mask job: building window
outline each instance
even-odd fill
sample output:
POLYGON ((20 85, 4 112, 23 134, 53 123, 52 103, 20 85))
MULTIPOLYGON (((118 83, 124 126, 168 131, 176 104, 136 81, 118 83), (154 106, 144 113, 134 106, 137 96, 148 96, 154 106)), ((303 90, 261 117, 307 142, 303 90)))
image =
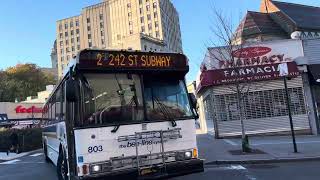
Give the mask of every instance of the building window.
POLYGON ((76 34, 79 34, 79 29, 76 29, 76 34))
POLYGON ((100 14, 99 16, 100 20, 103 20, 103 14, 100 14))
POLYGON ((67 46, 69 43, 69 41, 67 40, 65 42, 67 46))
POLYGON ((60 49, 60 53, 63 54, 64 53, 64 49, 60 49))
POLYGON ((130 11, 128 14, 128 17, 131 17, 132 15, 132 13, 130 11))
POLYGON ((152 24, 148 24, 148 30, 151 31, 152 29, 152 24))
POLYGON ((91 31, 91 27, 89 26, 87 26, 87 30, 90 31, 91 31))
POLYGON ((150 11, 150 5, 147 5, 146 8, 147 11, 150 11))
POLYGON ((104 31, 101 31, 101 36, 104 36, 104 31))
POLYGON ((77 45, 77 50, 80 50, 80 45, 77 45))
POLYGON ((143 10, 140 6, 140 14, 143 14, 143 10))
POLYGON ((70 28, 73 27, 73 21, 71 21, 70 24, 70 28))
POLYGON ((147 45, 144 45, 144 50, 147 51, 147 45))
POLYGON ((62 55, 61 60, 62 63, 64 61, 64 57, 62 55))
POLYGON ((102 22, 100 22, 100 28, 104 28, 104 23, 102 22))
POLYGON ((63 41, 60 41, 60 45, 62 48, 63 44, 63 41))
POLYGON ((156 31, 156 37, 159 38, 160 36, 159 31, 156 31))
POLYGON ((139 4, 141 5, 142 4, 142 0, 139 0, 139 4))
POLYGON ((127 8, 131 8, 131 3, 128 3, 127 6, 127 8))
POLYGON ((158 17, 158 13, 156 12, 154 12, 154 18, 157 18, 158 17))
POLYGON ((88 43, 89 47, 92 47, 92 42, 90 42, 88 43))
POLYGON ((71 58, 69 57, 71 56, 67 55, 67 61, 71 58))
POLYGON ((87 23, 90 23, 90 18, 87 18, 87 23))
POLYGON ((140 17, 140 22, 143 23, 144 23, 144 17, 142 17, 144 16, 140 17))
POLYGON ((68 25, 69 24, 65 23, 65 29, 68 29, 68 25))
POLYGON ((105 42, 104 39, 101 39, 102 46, 103 45, 104 45, 105 42))
POLYGON ((149 14, 148 13, 147 18, 150 22, 151 18, 151 15, 149 14))
POLYGON ((141 26, 141 31, 144 32, 145 32, 145 27, 143 26, 141 26))
POLYGON ((155 2, 154 1, 153 6, 154 9, 157 8, 157 3, 155 2))
POLYGON ((72 47, 72 52, 76 51, 75 50, 75 47, 73 45, 72 47))
POLYGON ((77 37, 77 42, 81 41, 80 40, 80 37, 77 37))
POLYGON ((59 24, 59 31, 62 31, 62 24, 59 24))
POLYGON ((59 36, 61 40, 63 37, 63 33, 60 33, 59 36))
POLYGON ((132 26, 132 21, 129 21, 129 26, 132 26))
POLYGON ((76 20, 76 27, 79 27, 79 22, 80 21, 76 20))
POLYGON ((156 20, 155 24, 156 29, 159 25, 157 21, 156 20))
POLYGON ((130 30, 130 34, 133 34, 133 30, 130 30))
POLYGON ((65 37, 68 37, 68 32, 65 32, 65 37))
POLYGON ((91 34, 88 34, 88 39, 91 39, 91 34))
POLYGON ((71 43, 74 43, 74 38, 71 38, 71 43))
POLYGON ((69 48, 67 46, 66 51, 67 54, 69 52, 69 48))
POLYGON ((74 30, 71 30, 71 36, 75 35, 74 34, 74 30))

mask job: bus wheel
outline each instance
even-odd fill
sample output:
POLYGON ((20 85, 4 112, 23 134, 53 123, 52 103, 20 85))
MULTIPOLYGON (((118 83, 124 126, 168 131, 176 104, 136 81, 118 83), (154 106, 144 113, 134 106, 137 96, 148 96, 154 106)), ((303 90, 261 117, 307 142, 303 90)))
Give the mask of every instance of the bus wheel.
POLYGON ((67 175, 68 173, 67 162, 66 158, 63 153, 64 152, 60 151, 59 154, 57 165, 57 171, 58 179, 61 180, 66 180, 68 179, 67 175))
POLYGON ((48 152, 47 145, 48 144, 44 143, 43 151, 44 151, 45 160, 46 162, 50 162, 50 160, 48 156, 48 152))

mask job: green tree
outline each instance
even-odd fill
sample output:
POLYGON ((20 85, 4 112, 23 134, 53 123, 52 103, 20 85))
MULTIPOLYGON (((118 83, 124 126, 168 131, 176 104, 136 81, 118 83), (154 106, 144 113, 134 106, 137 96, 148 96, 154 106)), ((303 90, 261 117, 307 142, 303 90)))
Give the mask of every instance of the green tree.
POLYGON ((13 67, 10 67, 0 73, 0 101, 5 102, 3 101, 11 102, 15 101, 16 97, 19 101, 25 100, 24 99, 29 96, 36 96, 37 92, 45 90, 45 86, 51 84, 55 84, 56 82, 54 78, 51 74, 47 74, 43 73, 39 67, 34 64, 19 64, 13 67))

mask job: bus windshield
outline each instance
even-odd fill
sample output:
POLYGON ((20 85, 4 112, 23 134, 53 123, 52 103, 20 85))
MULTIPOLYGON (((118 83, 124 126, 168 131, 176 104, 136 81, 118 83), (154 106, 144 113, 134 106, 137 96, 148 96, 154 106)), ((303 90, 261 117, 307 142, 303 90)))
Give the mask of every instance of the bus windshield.
POLYGON ((83 118, 77 122, 77 126, 100 125, 116 125, 138 123, 146 121, 172 120, 181 119, 190 119, 193 115, 191 110, 187 93, 183 80, 167 80, 155 79, 151 77, 145 78, 143 83, 141 79, 142 76, 135 74, 84 74, 81 80, 81 99, 83 118))

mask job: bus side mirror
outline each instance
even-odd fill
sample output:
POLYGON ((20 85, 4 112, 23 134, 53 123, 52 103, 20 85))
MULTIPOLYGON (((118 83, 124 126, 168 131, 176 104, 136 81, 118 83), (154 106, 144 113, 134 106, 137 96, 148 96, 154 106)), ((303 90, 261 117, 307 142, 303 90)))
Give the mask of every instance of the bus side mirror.
POLYGON ((71 78, 69 78, 66 82, 66 100, 69 102, 76 102, 77 98, 76 96, 77 82, 71 78))
POLYGON ((190 99, 193 110, 195 117, 195 119, 198 119, 199 117, 197 110, 197 100, 194 94, 195 93, 190 93, 188 94, 190 99))
POLYGON ((192 107, 195 109, 197 108, 197 100, 194 94, 193 93, 189 93, 189 95, 191 102, 192 107))

